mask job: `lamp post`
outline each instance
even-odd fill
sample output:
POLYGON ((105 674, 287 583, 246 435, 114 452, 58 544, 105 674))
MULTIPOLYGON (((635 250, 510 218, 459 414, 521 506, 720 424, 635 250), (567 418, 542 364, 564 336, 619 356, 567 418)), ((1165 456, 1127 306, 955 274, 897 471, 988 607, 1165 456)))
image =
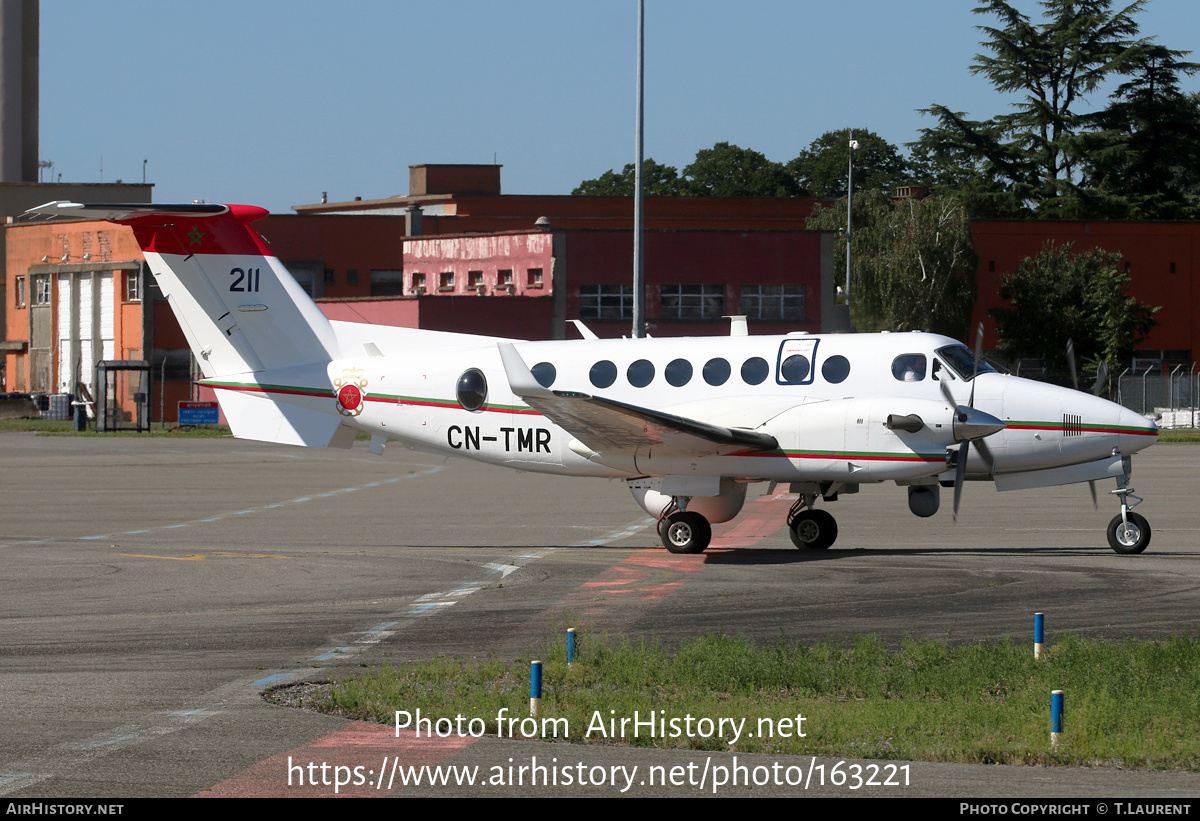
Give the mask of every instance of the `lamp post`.
POLYGON ((859 143, 853 139, 853 132, 849 131, 849 152, 847 191, 847 225, 845 233, 846 245, 846 260, 845 301, 848 319, 850 314, 852 270, 852 201, 853 179, 853 159, 855 151, 859 148, 859 143))

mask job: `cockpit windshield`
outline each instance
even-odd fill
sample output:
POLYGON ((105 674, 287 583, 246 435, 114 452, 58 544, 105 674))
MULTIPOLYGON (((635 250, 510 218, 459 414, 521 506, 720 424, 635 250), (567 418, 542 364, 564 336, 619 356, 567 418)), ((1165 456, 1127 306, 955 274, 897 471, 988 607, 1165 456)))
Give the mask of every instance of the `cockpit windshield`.
MULTIPOLYGON (((936 353, 940 356, 953 371, 965 381, 973 379, 976 374, 974 353, 966 346, 961 344, 937 349, 936 353)), ((978 373, 992 373, 1003 372, 1000 368, 992 364, 986 358, 981 357, 979 362, 978 373)))

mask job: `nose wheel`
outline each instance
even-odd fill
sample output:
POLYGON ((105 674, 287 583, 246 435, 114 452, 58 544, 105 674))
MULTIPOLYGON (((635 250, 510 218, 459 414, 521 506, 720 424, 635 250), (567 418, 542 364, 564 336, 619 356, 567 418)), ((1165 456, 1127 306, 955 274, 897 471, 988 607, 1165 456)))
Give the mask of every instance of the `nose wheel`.
POLYGON ((1151 529, 1146 519, 1142 516, 1133 512, 1126 512, 1124 516, 1118 515, 1110 522, 1107 532, 1109 544, 1114 551, 1121 554, 1137 554, 1143 552, 1150 542, 1151 538, 1151 529))
POLYGON ((1109 545, 1116 553, 1129 555, 1142 553, 1150 543, 1152 532, 1149 524, 1145 517, 1131 510, 1143 501, 1141 497, 1136 496, 1128 483, 1131 470, 1130 459, 1126 457, 1124 463, 1124 472, 1117 478, 1118 488, 1110 492, 1120 497, 1121 511, 1108 525, 1107 534, 1109 545), (1131 498, 1135 501, 1130 505, 1131 498))

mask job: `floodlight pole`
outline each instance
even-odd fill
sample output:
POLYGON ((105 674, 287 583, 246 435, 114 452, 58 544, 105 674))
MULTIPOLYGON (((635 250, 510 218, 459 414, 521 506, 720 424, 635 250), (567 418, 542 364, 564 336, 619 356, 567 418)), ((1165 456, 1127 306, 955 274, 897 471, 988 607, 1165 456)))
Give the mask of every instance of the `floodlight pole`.
POLYGON ((633 292, 632 338, 644 337, 644 304, 645 300, 643 236, 644 232, 643 191, 644 186, 643 175, 644 133, 643 127, 644 55, 644 0, 638 1, 637 68, 636 116, 635 133, 635 164, 633 292))
POLYGON ((845 233, 846 243, 846 273, 845 302, 847 309, 847 316, 849 316, 851 301, 852 257, 852 201, 853 179, 853 155, 859 144, 853 139, 852 129, 849 133, 848 153, 849 157, 847 191, 847 225, 845 233))

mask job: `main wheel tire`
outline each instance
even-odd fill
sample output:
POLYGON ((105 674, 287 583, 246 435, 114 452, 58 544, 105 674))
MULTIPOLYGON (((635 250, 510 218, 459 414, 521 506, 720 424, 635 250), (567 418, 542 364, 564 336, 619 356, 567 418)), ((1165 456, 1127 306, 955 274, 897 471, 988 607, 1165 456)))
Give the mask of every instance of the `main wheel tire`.
POLYGON ((680 554, 691 554, 703 552, 711 541, 711 525, 702 515, 689 511, 672 513, 665 519, 660 530, 662 542, 671 553, 680 554))
POLYGON ((1119 514, 1110 523, 1107 530, 1108 542, 1114 551, 1121 554, 1138 554, 1144 551, 1151 541, 1151 529, 1146 518, 1134 512, 1127 512, 1125 522, 1119 514))
POLYGON ((789 529, 790 537, 797 548, 820 550, 829 548, 837 539, 838 529, 836 521, 832 515, 822 509, 811 509, 798 512, 793 518, 789 529))

